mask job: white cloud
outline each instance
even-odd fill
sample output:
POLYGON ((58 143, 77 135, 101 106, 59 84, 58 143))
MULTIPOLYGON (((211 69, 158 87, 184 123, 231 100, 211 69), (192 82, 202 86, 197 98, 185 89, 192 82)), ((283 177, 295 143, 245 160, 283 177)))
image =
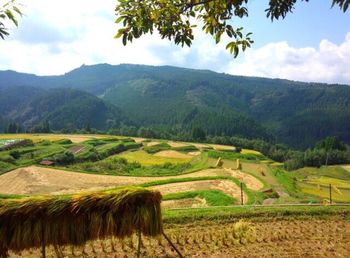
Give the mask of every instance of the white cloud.
POLYGON ((295 48, 291 46, 286 42, 271 43, 257 49, 252 49, 245 53, 243 60, 239 63, 232 61, 225 72, 242 75, 253 76, 258 76, 280 78, 304 81, 311 81, 335 83, 350 83, 350 70, 348 69, 350 65, 350 32, 343 43, 337 45, 325 39, 321 41, 318 48, 307 47, 303 48, 295 48))

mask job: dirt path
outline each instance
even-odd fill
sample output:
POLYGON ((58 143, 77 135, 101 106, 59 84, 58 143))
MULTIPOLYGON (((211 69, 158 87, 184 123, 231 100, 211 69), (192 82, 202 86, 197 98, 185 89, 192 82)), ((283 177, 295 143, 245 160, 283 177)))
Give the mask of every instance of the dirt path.
MULTIPOLYGON (((193 191, 200 190, 219 190, 233 197, 239 201, 241 195, 240 189, 236 184, 229 180, 204 180, 202 181, 196 181, 188 182, 174 183, 163 185, 155 186, 151 188, 159 191, 163 194, 169 194, 173 193, 193 191)), ((247 197, 244 193, 243 199, 245 204, 247 200, 247 197)))
POLYGON ((107 187, 113 187, 144 183, 154 181, 178 178, 217 176, 243 176, 243 181, 247 184, 248 188, 251 187, 257 188, 259 181, 253 177, 249 175, 244 176, 244 173, 235 170, 209 169, 187 174, 177 176, 155 177, 112 176, 82 173, 66 171, 52 168, 32 166, 29 167, 16 169, 0 176, 0 193, 7 194, 40 194, 59 193, 74 192, 84 190, 95 190, 107 187), (253 182, 254 178, 257 182, 253 182))

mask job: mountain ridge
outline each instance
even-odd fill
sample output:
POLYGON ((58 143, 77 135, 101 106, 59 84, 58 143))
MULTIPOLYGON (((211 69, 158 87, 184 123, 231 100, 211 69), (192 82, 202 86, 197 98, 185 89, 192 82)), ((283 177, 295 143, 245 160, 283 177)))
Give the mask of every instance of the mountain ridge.
POLYGON ((195 127, 202 127, 209 135, 237 135, 249 138, 274 138, 278 141, 297 147, 304 148, 327 136, 336 136, 349 143, 350 141, 350 86, 341 84, 308 83, 281 79, 274 79, 255 77, 237 76, 219 73, 208 70, 199 70, 169 66, 155 66, 124 64, 118 65, 100 64, 98 65, 84 65, 62 75, 54 76, 44 76, 26 75, 8 72, 0 72, 0 88, 19 86, 26 87, 37 87, 45 89, 58 88, 71 88, 89 93, 116 107, 139 127, 161 128, 167 130, 191 131, 195 127))

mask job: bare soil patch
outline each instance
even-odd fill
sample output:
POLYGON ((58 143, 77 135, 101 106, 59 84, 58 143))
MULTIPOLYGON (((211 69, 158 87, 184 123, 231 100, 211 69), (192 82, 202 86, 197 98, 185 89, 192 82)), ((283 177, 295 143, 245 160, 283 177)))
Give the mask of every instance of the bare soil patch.
POLYGON ((154 156, 161 157, 172 158, 189 159, 191 158, 191 156, 177 151, 171 150, 167 150, 165 151, 161 151, 154 154, 154 156))

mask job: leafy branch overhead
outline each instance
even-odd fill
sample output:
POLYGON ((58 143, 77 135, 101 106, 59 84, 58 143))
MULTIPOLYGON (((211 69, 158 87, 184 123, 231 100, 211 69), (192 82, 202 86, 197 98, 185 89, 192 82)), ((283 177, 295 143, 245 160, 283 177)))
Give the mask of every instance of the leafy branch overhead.
POLYGON ((15 1, 16 0, 11 0, 0 7, 0 36, 2 39, 6 39, 4 38, 9 35, 8 29, 5 22, 9 21, 15 25, 16 26, 18 26, 17 16, 22 16, 22 13, 18 7, 18 6, 15 1))
MULTIPOLYGON (((193 30, 198 23, 202 25, 202 29, 206 34, 210 34, 215 40, 217 45, 224 36, 230 39, 226 46, 230 53, 237 57, 240 51, 244 51, 254 43, 251 37, 251 33, 244 33, 242 27, 232 25, 234 18, 242 18, 248 16, 248 11, 247 4, 252 1, 246 0, 142 0, 119 0, 115 10, 117 18, 116 23, 122 25, 115 37, 121 38, 124 45, 136 38, 136 39, 145 34, 153 34, 154 30, 159 33, 162 39, 166 38, 181 46, 191 46, 194 37, 193 30)), ((285 18, 287 14, 292 12, 297 0, 269 0, 268 7, 265 11, 268 19, 269 17, 272 21, 285 18)), ((350 0, 332 0, 332 6, 338 6, 345 12, 348 8, 350 0)), ((298 0, 308 2, 310 0, 298 0)))

